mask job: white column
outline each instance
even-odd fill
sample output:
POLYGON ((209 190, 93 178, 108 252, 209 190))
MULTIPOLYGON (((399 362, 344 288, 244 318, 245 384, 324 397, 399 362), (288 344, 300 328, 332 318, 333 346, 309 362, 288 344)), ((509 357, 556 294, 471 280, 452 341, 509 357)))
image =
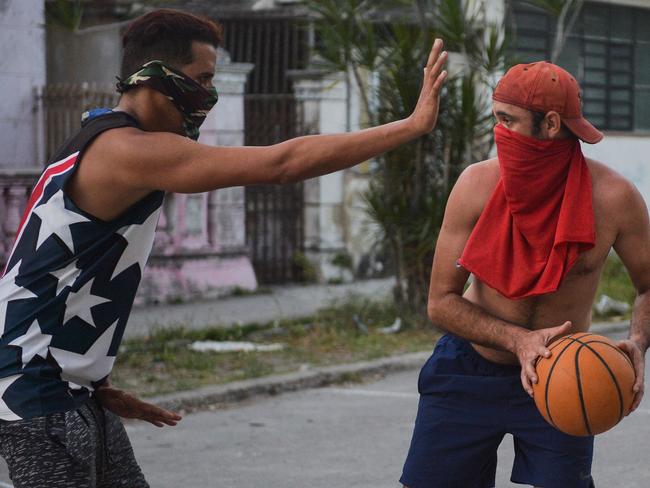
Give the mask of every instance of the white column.
MULTIPOLYGON (((248 63, 232 63, 226 50, 219 49, 217 70, 214 81, 220 99, 202 126, 200 142, 213 145, 235 146, 244 145, 244 97, 247 78, 255 65, 248 63)), ((243 187, 233 187, 210 192, 208 205, 210 241, 218 251, 231 252, 246 252, 245 231, 245 192, 243 187)))
MULTIPOLYGON (((351 274, 332 264, 332 259, 339 253, 347 253, 345 242, 344 179, 344 172, 341 171, 306 181, 304 185, 304 234, 306 255, 317 267, 322 281, 350 279, 351 274)), ((302 114, 304 127, 308 133, 338 133, 346 131, 347 102, 347 90, 344 73, 327 73, 317 69, 291 72, 294 83, 294 90, 302 114)))
MULTIPOLYGON (((161 223, 166 235, 159 239, 158 252, 153 255, 146 270, 138 297, 138 303, 152 301, 187 300, 212 297, 224 294, 235 288, 253 290, 257 288, 257 281, 245 242, 245 215, 244 188, 238 187, 222 189, 195 195, 170 194, 166 203, 164 218, 161 223)), ((219 102, 211 111, 201 128, 201 143, 213 145, 241 145, 244 141, 244 95, 247 76, 254 65, 231 63, 226 51, 219 50, 217 71, 214 82, 219 94, 219 102)), ((214 161, 215 165, 233 163, 214 161)))
POLYGON ((37 161, 37 126, 33 112, 34 102, 33 90, 35 86, 42 86, 45 82, 45 59, 44 4, 43 0, 0 0, 0 149, 0 167, 37 167, 43 162, 37 161))

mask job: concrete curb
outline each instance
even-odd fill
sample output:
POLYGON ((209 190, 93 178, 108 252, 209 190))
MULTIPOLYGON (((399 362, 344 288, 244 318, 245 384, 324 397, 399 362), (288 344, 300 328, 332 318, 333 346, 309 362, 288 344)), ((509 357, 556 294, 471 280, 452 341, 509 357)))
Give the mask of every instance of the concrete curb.
MULTIPOLYGON (((207 387, 148 398, 147 400, 164 408, 185 413, 208 408, 223 407, 258 397, 267 397, 289 392, 343 383, 349 381, 362 381, 371 377, 396 372, 420 368, 432 352, 428 351, 384 358, 376 360, 317 368, 281 375, 275 375, 207 387)), ((591 326, 590 332, 603 335, 624 332, 629 328, 629 321, 596 323, 591 326)))
POLYGON ((619 321, 605 322, 595 323, 590 327, 589 332, 602 335, 606 335, 615 333, 626 332, 629 328, 630 324, 629 319, 625 321, 619 321))
POLYGON ((147 398, 148 401, 167 409, 175 411, 188 412, 219 406, 225 406, 244 401, 256 397, 267 397, 283 393, 343 383, 347 381, 357 381, 384 374, 420 368, 431 354, 430 351, 395 356, 369 361, 311 369, 306 371, 280 375, 275 375, 254 379, 207 387, 199 389, 147 398))

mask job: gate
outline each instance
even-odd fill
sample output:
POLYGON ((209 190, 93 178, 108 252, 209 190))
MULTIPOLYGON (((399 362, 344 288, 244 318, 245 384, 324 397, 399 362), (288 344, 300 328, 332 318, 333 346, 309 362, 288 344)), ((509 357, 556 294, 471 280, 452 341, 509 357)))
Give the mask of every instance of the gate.
MULTIPOLYGON (((225 46, 234 62, 254 63, 255 67, 250 76, 245 97, 245 144, 250 145, 270 145, 303 134, 298 115, 299 111, 290 80, 286 74, 287 70, 305 68, 308 55, 308 39, 307 30, 301 19, 296 18, 260 16, 261 17, 234 18, 221 20, 225 33, 225 46)), ((303 248, 303 184, 299 183, 280 186, 262 185, 246 187, 246 238, 252 254, 251 258, 259 281, 263 283, 275 283, 301 280, 301 268, 295 264, 303 248)))
POLYGON ((44 126, 45 141, 43 150, 45 159, 38 164, 44 165, 54 154, 61 144, 81 127, 81 117, 83 112, 91 108, 102 107, 115 107, 120 96, 111 85, 84 82, 79 84, 66 83, 52 84, 36 89, 35 96, 36 109, 40 114, 40 118, 44 126))

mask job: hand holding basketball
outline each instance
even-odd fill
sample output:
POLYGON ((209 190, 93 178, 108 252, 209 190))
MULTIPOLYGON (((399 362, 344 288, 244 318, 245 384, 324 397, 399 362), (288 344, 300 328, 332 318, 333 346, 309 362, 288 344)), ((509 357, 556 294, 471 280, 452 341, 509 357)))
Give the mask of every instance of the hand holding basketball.
POLYGON ((632 388, 636 384, 634 367, 627 354, 611 340, 603 336, 589 333, 577 333, 560 338, 549 346, 552 356, 545 358, 540 358, 536 366, 539 382, 533 386, 535 403, 542 416, 557 429, 570 435, 581 436, 595 435, 607 431, 618 423, 632 409, 635 395, 632 388))
POLYGON ((515 339, 515 347, 514 351, 522 367, 521 374, 521 381, 524 389, 532 398, 533 394, 533 385, 537 383, 538 379, 535 369, 535 363, 539 357, 549 357, 551 353, 547 347, 553 338, 569 333, 572 326, 572 322, 568 321, 561 325, 554 327, 529 331, 525 331, 515 339))
POLYGON ((645 352, 634 340, 625 340, 620 342, 616 345, 628 355, 633 364, 636 376, 636 380, 633 387, 634 399, 632 406, 628 414, 637 409, 643 397, 644 393, 645 353, 645 352))

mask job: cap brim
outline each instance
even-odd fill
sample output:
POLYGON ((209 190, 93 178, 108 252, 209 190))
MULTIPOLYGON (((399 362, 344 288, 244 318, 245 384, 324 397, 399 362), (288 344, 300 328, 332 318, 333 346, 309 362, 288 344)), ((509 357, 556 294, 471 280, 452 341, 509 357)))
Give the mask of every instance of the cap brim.
POLYGON ((584 142, 591 144, 595 144, 603 140, 604 134, 597 129, 588 121, 583 116, 582 118, 568 119, 562 119, 562 122, 568 127, 571 132, 584 142))

